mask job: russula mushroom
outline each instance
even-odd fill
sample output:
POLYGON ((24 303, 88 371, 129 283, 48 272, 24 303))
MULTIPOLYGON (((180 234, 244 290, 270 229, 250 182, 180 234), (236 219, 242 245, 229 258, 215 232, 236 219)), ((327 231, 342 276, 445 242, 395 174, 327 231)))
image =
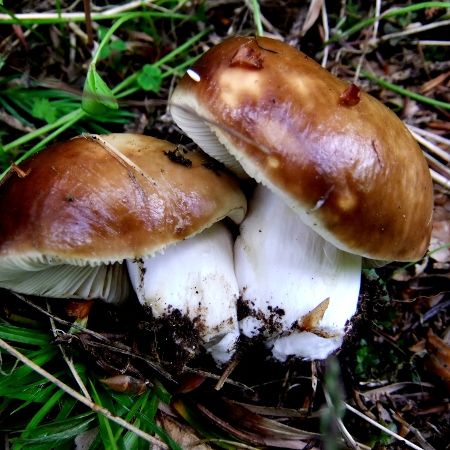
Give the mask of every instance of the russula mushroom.
MULTIPOLYGON (((193 305, 173 305, 197 323, 201 337, 208 341, 238 334, 235 304, 238 290, 233 268, 231 235, 224 226, 216 223, 228 216, 237 223, 245 216, 246 200, 234 178, 217 168, 211 168, 210 161, 199 151, 189 151, 168 142, 146 136, 130 134, 112 134, 105 136, 82 136, 50 147, 21 164, 22 177, 11 171, 0 187, 0 287, 26 294, 60 298, 98 298, 111 302, 123 301, 129 293, 129 281, 123 260, 128 260, 132 279, 140 301, 150 306, 156 315, 167 313, 170 305, 165 300, 164 288, 159 286, 160 299, 146 296, 149 271, 145 272, 147 258, 178 242, 181 250, 185 243, 205 239, 202 232, 206 230, 214 248, 219 247, 225 256, 215 262, 223 274, 214 287, 214 297, 210 300, 209 293, 201 291, 204 280, 196 280, 199 292, 193 305), (213 323, 205 322, 212 313, 213 323)), ((189 254, 193 260, 182 267, 164 263, 164 255, 156 255, 153 271, 166 270, 165 276, 173 285, 164 287, 168 290, 188 275, 177 272, 183 270, 192 275, 192 266, 211 265, 211 260, 202 261, 205 251, 200 255, 189 254)), ((166 252, 176 254, 176 244, 166 252)))
POLYGON ((264 335, 276 359, 283 360, 290 355, 311 359, 324 358, 341 345, 346 323, 356 311, 362 259, 410 261, 423 257, 430 239, 432 207, 432 184, 427 165, 419 147, 398 117, 373 97, 337 78, 295 48, 276 40, 260 37, 235 37, 227 40, 206 52, 180 81, 171 98, 171 112, 176 123, 208 153, 220 160, 237 173, 244 172, 259 183, 235 245, 235 267, 243 303, 249 313, 240 322, 243 333, 249 336, 264 335))

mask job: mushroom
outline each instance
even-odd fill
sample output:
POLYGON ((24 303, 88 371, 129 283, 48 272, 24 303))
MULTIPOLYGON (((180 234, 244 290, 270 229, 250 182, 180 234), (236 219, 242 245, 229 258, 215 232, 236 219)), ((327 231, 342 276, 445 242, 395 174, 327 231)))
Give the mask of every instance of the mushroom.
POLYGON ((280 41, 261 37, 233 37, 212 48, 201 57, 179 83, 171 98, 171 113, 178 126, 207 152, 226 164, 237 173, 244 172, 259 183, 249 204, 249 213, 239 229, 241 233, 235 244, 235 264, 243 305, 247 312, 240 322, 242 332, 248 336, 262 335, 276 358, 282 361, 291 355, 309 359, 322 359, 341 346, 347 321, 356 312, 362 259, 410 261, 422 258, 430 239, 432 207, 432 183, 426 162, 416 142, 398 117, 376 99, 332 75, 303 53, 280 41))
MULTIPOLYGON (((159 278, 145 270, 148 258, 154 255, 155 274, 166 270, 165 277, 175 285, 203 264, 213 272, 207 251, 200 255, 188 254, 194 260, 177 267, 173 262, 167 264, 160 253, 171 244, 180 243, 167 250, 167 255, 185 254, 184 246, 189 242, 202 242, 208 237, 212 248, 220 247, 223 256, 215 262, 222 277, 213 282, 208 279, 209 286, 214 285, 214 297, 210 298, 205 291, 196 296, 194 305, 174 305, 194 321, 194 311, 200 315, 195 318, 202 338, 208 341, 226 337, 228 332, 237 337, 236 301, 238 290, 233 268, 231 235, 225 226, 217 223, 228 216, 237 223, 245 216, 246 200, 235 179, 223 171, 211 166, 211 161, 197 151, 190 151, 165 141, 146 136, 130 134, 112 134, 105 136, 82 136, 50 147, 21 164, 21 178, 12 170, 0 187, 0 287, 26 294, 60 298, 98 298, 110 302, 120 302, 129 295, 130 285, 124 260, 128 260, 131 276, 140 301, 150 306, 156 315, 164 314, 169 307, 165 300, 164 288, 158 287, 162 300, 147 297, 147 279, 159 278), (212 324, 204 322, 210 315, 215 319, 212 324)), ((185 284, 177 292, 184 298, 185 284)), ((198 290, 204 280, 198 280, 198 290)))

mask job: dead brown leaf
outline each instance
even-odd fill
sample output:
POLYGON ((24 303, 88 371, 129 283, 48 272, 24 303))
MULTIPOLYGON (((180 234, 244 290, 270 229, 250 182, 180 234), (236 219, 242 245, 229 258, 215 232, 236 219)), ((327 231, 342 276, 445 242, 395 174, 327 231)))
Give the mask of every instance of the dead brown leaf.
POLYGON ((421 93, 423 94, 427 93, 431 91, 445 82, 450 75, 450 71, 446 71, 448 72, 443 73, 423 84, 420 90, 421 93))
POLYGON ((161 412, 158 419, 159 426, 165 430, 173 440, 179 444, 181 448, 188 450, 212 450, 212 447, 205 443, 198 437, 190 426, 183 424, 181 424, 173 418, 161 412))
POLYGON ((429 331, 427 337, 427 343, 426 347, 428 352, 429 357, 427 363, 428 368, 437 376, 442 379, 442 380, 450 392, 450 345, 436 335, 430 330, 429 331))

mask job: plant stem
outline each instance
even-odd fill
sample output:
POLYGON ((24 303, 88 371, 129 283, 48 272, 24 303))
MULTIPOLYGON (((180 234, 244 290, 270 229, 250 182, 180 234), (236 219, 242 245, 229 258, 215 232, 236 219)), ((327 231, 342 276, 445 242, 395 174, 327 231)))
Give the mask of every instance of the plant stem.
MULTIPOLYGON (((0 14, 0 24, 20 24, 24 25, 33 24, 57 24, 73 22, 85 22, 85 12, 74 12, 64 13, 60 12, 24 13, 15 14, 11 12, 0 14)), ((92 14, 92 21, 108 20, 115 19, 130 11, 139 7, 143 7, 148 6, 153 3, 153 0, 136 0, 122 5, 105 10, 101 12, 92 14)), ((190 17, 182 14, 172 12, 168 13, 151 11, 136 12, 142 16, 149 15, 155 17, 168 17, 178 19, 190 19, 190 17)))
POLYGON ((414 12, 422 9, 435 8, 450 8, 450 2, 429 1, 416 4, 401 8, 391 9, 380 15, 363 20, 329 40, 328 44, 329 43, 337 42, 342 38, 347 37, 367 27, 380 20, 388 18, 406 14, 410 12, 414 12))
POLYGON ((68 121, 75 119, 73 118, 81 119, 86 114, 79 108, 62 117, 50 124, 48 124, 29 133, 3 146, 3 151, 7 152, 14 148, 24 144, 63 125, 68 121))
POLYGON ((445 102, 437 100, 424 96, 413 91, 409 90, 397 85, 377 77, 371 73, 365 71, 363 74, 365 77, 385 88, 402 95, 411 98, 420 102, 428 104, 438 108, 446 109, 450 109, 450 103, 445 102))
POLYGON ((264 31, 263 30, 261 18, 261 14, 259 2, 258 0, 252 0, 251 4, 252 4, 253 17, 255 26, 256 28, 256 32, 257 36, 263 36, 264 31))

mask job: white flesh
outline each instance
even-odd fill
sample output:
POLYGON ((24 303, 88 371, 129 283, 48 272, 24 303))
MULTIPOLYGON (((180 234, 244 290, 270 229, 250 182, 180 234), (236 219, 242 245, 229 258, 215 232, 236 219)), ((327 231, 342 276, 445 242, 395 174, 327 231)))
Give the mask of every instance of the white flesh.
POLYGON ((250 210, 240 229, 241 233, 235 244, 235 268, 242 299, 252 312, 240 322, 242 333, 250 337, 261 334, 265 336, 275 358, 283 362, 289 355, 309 359, 324 359, 341 345, 346 323, 356 311, 358 296, 360 287, 361 257, 341 251, 325 240, 301 222, 298 215, 265 187, 259 184, 250 203, 250 210), (321 304, 325 305, 328 298, 329 302, 323 315, 319 315, 313 326, 300 331, 295 325, 321 304))
POLYGON ((127 261, 131 281, 141 304, 151 307, 153 315, 159 318, 178 310, 192 321, 203 339, 205 347, 219 364, 227 363, 233 354, 235 345, 239 334, 236 305, 238 294, 238 288, 233 263, 233 246, 231 234, 223 224, 218 223, 197 235, 167 248, 165 252, 139 262, 127 261))

